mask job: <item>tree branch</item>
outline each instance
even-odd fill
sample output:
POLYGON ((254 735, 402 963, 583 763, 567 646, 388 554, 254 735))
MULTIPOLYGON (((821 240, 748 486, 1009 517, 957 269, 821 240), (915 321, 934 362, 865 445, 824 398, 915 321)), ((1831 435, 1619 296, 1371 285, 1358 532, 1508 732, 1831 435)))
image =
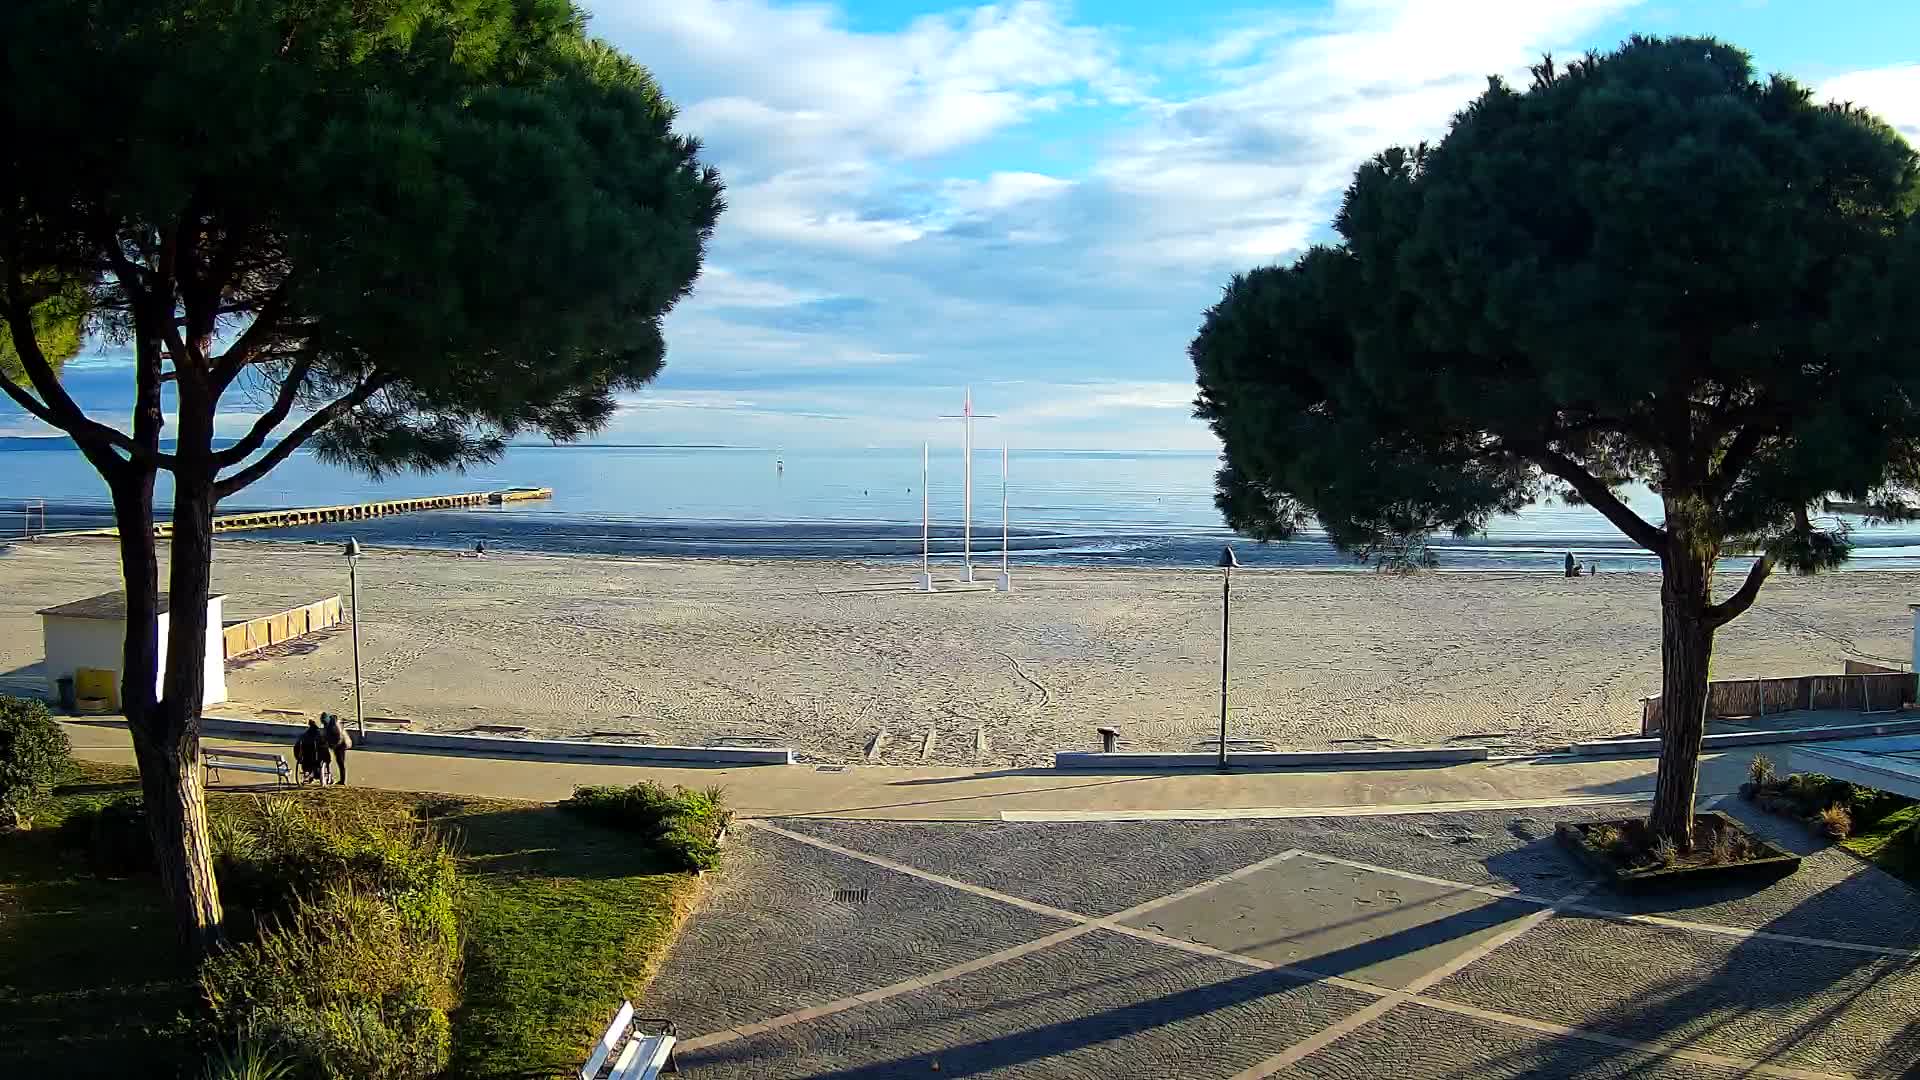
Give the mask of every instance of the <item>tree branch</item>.
POLYGON ((40 401, 38 410, 28 403, 32 397, 10 379, 0 379, 6 385, 8 395, 43 421, 68 433, 85 450, 101 452, 87 455, 97 465, 120 459, 103 452, 109 447, 120 449, 133 458, 158 467, 171 467, 171 457, 141 446, 127 434, 89 418, 67 394, 34 335, 31 306, 27 303, 23 279, 17 266, 8 267, 5 301, 8 329, 21 365, 40 401))
POLYGON ((1716 629, 1742 614, 1752 606, 1759 590, 1772 571, 1774 560, 1772 556, 1763 556, 1755 561, 1741 587, 1724 601, 1708 606, 1705 611, 1705 621, 1710 629, 1716 629))
POLYGON ((1584 500, 1602 513, 1626 535, 1647 550, 1657 553, 1664 552, 1668 534, 1639 517, 1589 471, 1571 458, 1544 445, 1536 445, 1520 452, 1549 473, 1568 483, 1584 500))
POLYGON ((234 343, 214 363, 213 382, 216 387, 223 389, 269 344, 273 330, 286 305, 291 278, 283 280, 266 302, 257 309, 254 320, 234 343))
POLYGON ((289 456, 316 433, 344 413, 362 404, 378 391, 393 382, 394 378, 376 373, 367 377, 349 393, 316 411, 254 463, 214 484, 214 493, 216 500, 231 496, 261 478, 289 456))
POLYGON ((271 407, 254 423, 246 435, 234 445, 213 455, 216 470, 239 464, 260 447, 275 428, 286 419, 297 399, 300 387, 311 368, 311 359, 303 357, 295 361, 287 376, 282 380, 277 396, 271 407))
POLYGON ((1729 444, 1718 465, 1714 468, 1707 481, 1708 492, 1716 499, 1725 496, 1737 482, 1741 473, 1757 451, 1761 443, 1771 431, 1761 423, 1756 422, 1740 427, 1729 444))

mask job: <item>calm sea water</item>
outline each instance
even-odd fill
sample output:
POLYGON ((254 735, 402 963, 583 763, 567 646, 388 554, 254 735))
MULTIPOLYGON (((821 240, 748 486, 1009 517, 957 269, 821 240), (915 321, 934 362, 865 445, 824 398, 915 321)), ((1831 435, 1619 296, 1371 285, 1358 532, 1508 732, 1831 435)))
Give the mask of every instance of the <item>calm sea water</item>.
MULTIPOLYGON (((762 448, 514 447, 498 463, 463 474, 405 475, 377 483, 299 453, 222 509, 226 512, 364 501, 525 485, 554 487, 553 500, 246 534, 250 538, 338 542, 351 534, 369 544, 466 549, 483 540, 491 549, 622 555, 918 559, 921 540, 921 463, 919 450, 776 451, 762 448)), ((1211 565, 1229 534, 1212 505, 1213 454, 1015 450, 1007 490, 1011 558, 1027 564, 1211 565)), ((1655 570, 1654 559, 1625 542, 1607 521, 1587 508, 1541 505, 1494 523, 1482 537, 1436 541, 1443 570, 1558 570, 1567 552, 1606 571, 1655 570)), ((49 529, 96 527, 111 522, 104 486, 76 450, 0 451, 0 535, 19 533, 23 500, 45 499, 49 529)), ((933 457, 930 485, 934 558, 953 562, 962 550, 962 460, 957 449, 933 457)), ((981 452, 975 462, 973 548, 976 564, 997 561, 1001 546, 1000 455, 981 452)), ((1856 529, 1853 568, 1920 569, 1920 528, 1908 525, 1856 529)), ((1346 569, 1354 563, 1317 538, 1274 544, 1236 543, 1240 561, 1253 565, 1346 569)), ((1658 505, 1643 491, 1634 504, 1651 515, 1658 505)))

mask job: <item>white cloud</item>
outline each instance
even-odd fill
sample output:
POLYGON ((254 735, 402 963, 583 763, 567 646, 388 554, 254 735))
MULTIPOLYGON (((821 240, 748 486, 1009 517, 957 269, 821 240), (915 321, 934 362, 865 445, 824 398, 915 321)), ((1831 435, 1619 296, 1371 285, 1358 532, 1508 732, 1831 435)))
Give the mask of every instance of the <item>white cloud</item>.
POLYGON ((1831 79, 1819 87, 1819 96, 1826 100, 1847 102, 1868 109, 1892 126, 1911 142, 1920 143, 1920 63, 1851 72, 1831 79))
MULTIPOLYGON (((1435 138, 1494 73, 1520 78, 1543 51, 1574 52, 1593 44, 1586 35, 1637 0, 1329 0, 1320 8, 1191 17, 1186 40, 1143 43, 1098 20, 1100 5, 1021 2, 951 11, 883 31, 854 27, 836 6, 759 0, 690 0, 676 5, 600 0, 592 27, 650 67, 682 109, 680 128, 702 137, 727 180, 729 208, 714 238, 709 275, 668 322, 672 397, 689 402, 682 388, 790 375, 820 381, 808 404, 775 403, 793 411, 859 417, 855 422, 780 415, 763 397, 740 395, 729 408, 741 427, 799 437, 918 442, 954 386, 1021 380, 1003 427, 1021 445, 1211 446, 1211 434, 1191 417, 1186 343, 1229 272, 1284 258, 1323 234, 1356 164, 1389 145, 1435 138)), ((642 411, 650 425, 714 410, 661 404, 642 411)))

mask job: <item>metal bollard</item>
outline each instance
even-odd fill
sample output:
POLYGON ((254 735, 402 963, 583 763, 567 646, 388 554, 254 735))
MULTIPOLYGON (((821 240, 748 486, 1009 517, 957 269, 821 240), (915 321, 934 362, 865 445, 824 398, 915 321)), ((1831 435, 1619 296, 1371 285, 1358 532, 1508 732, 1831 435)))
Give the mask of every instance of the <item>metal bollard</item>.
POLYGON ((1112 754, 1115 750, 1119 733, 1116 728, 1102 727, 1097 729, 1103 744, 1102 752, 1112 754))

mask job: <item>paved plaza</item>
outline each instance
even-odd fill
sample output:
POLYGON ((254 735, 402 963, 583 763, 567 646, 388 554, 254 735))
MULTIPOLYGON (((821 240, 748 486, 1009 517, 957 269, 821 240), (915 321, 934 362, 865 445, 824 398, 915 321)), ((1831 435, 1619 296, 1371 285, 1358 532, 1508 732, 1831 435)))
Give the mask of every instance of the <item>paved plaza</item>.
POLYGON ((1807 837, 1804 828, 1724 804, 1769 838, 1808 854, 1799 873, 1769 886, 1733 885, 1633 898, 1612 891, 1554 844, 1553 821, 1616 818, 1642 809, 1621 804, 1420 815, 1223 821, 895 822, 793 817, 748 823, 641 1010, 680 1023, 683 1073, 695 1078, 1067 1077, 1328 1078, 1899 1076, 1920 1074, 1920 894, 1898 880, 1807 837))

